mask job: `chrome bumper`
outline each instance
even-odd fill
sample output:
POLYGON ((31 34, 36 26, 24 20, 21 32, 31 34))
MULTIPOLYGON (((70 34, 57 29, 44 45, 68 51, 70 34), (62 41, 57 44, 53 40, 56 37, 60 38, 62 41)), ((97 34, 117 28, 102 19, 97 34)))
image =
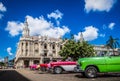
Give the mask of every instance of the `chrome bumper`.
POLYGON ((83 71, 80 67, 80 65, 76 65, 75 69, 74 67, 74 72, 83 72, 83 71))

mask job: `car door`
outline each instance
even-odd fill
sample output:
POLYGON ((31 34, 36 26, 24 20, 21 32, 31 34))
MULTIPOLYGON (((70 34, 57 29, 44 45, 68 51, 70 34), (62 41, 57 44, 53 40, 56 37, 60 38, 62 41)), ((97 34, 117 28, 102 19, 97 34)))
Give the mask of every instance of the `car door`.
POLYGON ((120 72, 120 56, 109 56, 106 60, 107 67, 107 71, 110 72, 120 72))
POLYGON ((61 67, 66 71, 74 71, 74 69, 76 66, 76 62, 73 62, 70 61, 62 63, 61 67))

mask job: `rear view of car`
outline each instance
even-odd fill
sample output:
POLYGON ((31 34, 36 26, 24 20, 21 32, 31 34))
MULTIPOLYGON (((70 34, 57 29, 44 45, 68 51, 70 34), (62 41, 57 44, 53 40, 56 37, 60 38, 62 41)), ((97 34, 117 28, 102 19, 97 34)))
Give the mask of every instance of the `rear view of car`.
POLYGON ((29 66, 30 70, 39 70, 40 66, 41 65, 34 64, 29 66))

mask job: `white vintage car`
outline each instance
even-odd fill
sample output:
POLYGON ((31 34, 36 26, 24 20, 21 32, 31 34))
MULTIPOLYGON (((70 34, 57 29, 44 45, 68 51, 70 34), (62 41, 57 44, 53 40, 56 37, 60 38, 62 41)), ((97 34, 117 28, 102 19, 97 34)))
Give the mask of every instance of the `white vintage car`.
POLYGON ((42 63, 40 67, 42 67, 40 68, 45 67, 47 70, 48 71, 49 71, 53 73, 58 74, 62 73, 64 71, 74 71, 74 69, 76 66, 76 62, 74 61, 59 61, 57 62, 51 62, 47 64, 46 63, 43 67, 43 65, 42 63))

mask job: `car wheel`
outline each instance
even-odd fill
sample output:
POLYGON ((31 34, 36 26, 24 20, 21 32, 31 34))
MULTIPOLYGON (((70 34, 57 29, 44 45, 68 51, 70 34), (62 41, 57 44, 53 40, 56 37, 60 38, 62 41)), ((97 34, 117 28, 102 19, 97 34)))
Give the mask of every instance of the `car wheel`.
POLYGON ((46 70, 46 68, 45 67, 41 67, 41 71, 45 72, 46 70))
POLYGON ((54 73, 57 74, 63 73, 61 72, 63 71, 61 67, 55 67, 54 69, 54 73))
POLYGON ((85 72, 85 76, 89 78, 93 78, 97 76, 97 70, 94 66, 90 66, 86 68, 85 72))

